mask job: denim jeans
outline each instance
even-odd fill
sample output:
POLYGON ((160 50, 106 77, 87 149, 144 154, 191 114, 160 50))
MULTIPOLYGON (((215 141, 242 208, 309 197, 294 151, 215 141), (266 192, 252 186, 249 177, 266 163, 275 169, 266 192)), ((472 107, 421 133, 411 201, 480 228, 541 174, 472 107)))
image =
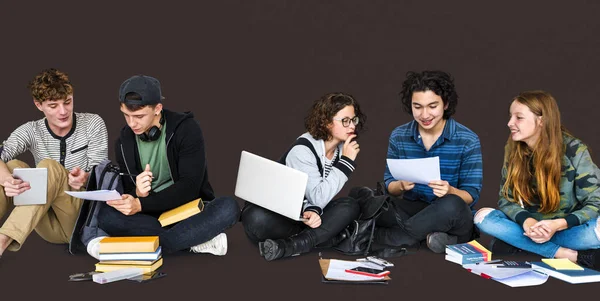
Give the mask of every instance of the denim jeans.
POLYGON ((494 209, 485 216, 481 222, 476 225, 482 232, 501 240, 520 249, 530 252, 535 253, 547 258, 553 258, 560 247, 563 247, 574 250, 583 250, 600 248, 600 241, 597 236, 595 230, 598 219, 593 219, 583 224, 566 229, 555 233, 550 240, 544 243, 537 243, 533 241, 527 236, 523 235, 524 231, 522 226, 511 220, 500 210, 494 209))
POLYGON ((473 217, 472 212, 468 205, 459 197, 455 195, 449 194, 430 203, 419 201, 411 201, 400 198, 392 198, 389 210, 382 213, 377 221, 374 242, 380 244, 391 246, 411 246, 419 243, 426 238, 429 233, 436 232, 444 232, 458 237, 458 242, 460 243, 469 241, 475 238, 474 235, 473 217))
POLYGON ((257 243, 269 239, 282 239, 290 237, 303 231, 307 231, 312 241, 312 246, 319 246, 334 237, 347 227, 350 223, 358 217, 360 209, 357 202, 352 198, 340 198, 329 202, 323 210, 321 217, 322 222, 320 226, 316 228, 311 228, 307 226, 302 222, 296 221, 248 202, 247 201, 242 212, 241 220, 247 236, 252 242, 257 243))
POLYGON ((151 215, 139 213, 129 216, 123 214, 112 207, 108 206, 103 206, 98 213, 98 219, 99 227, 112 236, 159 236, 159 243, 164 254, 173 253, 177 251, 188 249, 193 246, 206 242, 236 223, 240 210, 236 200, 229 197, 220 197, 205 203, 204 209, 201 213, 194 215, 171 226, 162 227, 157 218, 151 215))

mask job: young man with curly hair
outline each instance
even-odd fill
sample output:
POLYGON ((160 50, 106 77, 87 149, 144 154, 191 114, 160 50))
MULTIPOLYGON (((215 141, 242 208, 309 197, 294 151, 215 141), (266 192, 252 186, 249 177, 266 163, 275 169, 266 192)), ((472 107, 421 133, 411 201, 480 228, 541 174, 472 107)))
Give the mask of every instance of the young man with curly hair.
POLYGON ((43 114, 45 118, 28 122, 19 127, 5 140, 0 148, 0 214, 0 218, 13 209, 0 229, 0 257, 5 250, 17 251, 21 248, 29 234, 34 230, 45 240, 52 243, 68 243, 81 205, 81 200, 65 194, 64 190, 79 190, 85 187, 90 170, 107 157, 107 132, 105 124, 101 117, 95 114, 73 112, 74 101, 72 85, 67 74, 55 69, 47 69, 38 74, 29 84, 34 104, 43 114), (14 159, 27 150, 31 151, 37 168, 47 168, 48 176, 47 198, 45 204, 21 206, 13 206, 11 198, 31 189, 30 183, 12 177, 13 169, 30 167, 25 163, 14 159))
POLYGON ((415 246, 425 239, 429 249, 436 253, 444 253, 446 245, 465 242, 477 237, 473 225, 473 207, 479 198, 483 177, 481 148, 478 136, 472 131, 451 117, 455 112, 458 98, 452 77, 447 73, 439 71, 425 71, 420 73, 408 72, 400 94, 403 107, 406 112, 412 114, 414 120, 398 127, 391 133, 387 155, 387 159, 412 159, 434 157, 439 157, 441 179, 431 181, 427 185, 414 183, 394 178, 387 165, 384 175, 385 186, 389 195, 394 196, 391 208, 378 219, 374 242, 392 246, 415 246))
POLYGON ((359 214, 359 204, 352 198, 333 199, 342 188, 355 168, 355 161, 360 149, 358 142, 354 140, 366 119, 357 102, 351 95, 340 93, 329 93, 315 101, 305 121, 306 133, 302 134, 288 152, 280 159, 280 163, 309 174, 302 216, 306 221, 298 222, 253 204, 247 202, 242 212, 242 223, 246 233, 251 241, 258 244, 260 254, 268 261, 308 252, 315 247, 335 246, 343 237, 341 233, 359 214))

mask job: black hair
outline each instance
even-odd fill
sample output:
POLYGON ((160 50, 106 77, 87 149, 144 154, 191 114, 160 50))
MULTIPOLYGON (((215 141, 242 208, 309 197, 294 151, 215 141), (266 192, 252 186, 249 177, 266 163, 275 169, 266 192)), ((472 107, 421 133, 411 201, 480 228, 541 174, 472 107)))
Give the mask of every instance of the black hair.
POLYGON ((444 112, 443 118, 447 119, 455 113, 458 99, 458 95, 455 90, 454 80, 450 74, 442 71, 424 71, 420 73, 409 71, 405 80, 402 85, 402 91, 399 93, 403 108, 407 113, 412 114, 412 96, 414 92, 420 92, 431 91, 442 98, 444 106, 448 105, 444 112))

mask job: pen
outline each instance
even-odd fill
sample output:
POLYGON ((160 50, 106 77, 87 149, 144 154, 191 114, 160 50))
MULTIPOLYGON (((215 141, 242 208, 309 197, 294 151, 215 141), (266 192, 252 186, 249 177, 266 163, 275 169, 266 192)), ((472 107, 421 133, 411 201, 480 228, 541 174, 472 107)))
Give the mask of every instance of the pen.
POLYGON ((489 264, 502 262, 504 260, 500 259, 496 259, 498 260, 493 260, 485 262, 477 262, 476 265, 485 264, 489 264))
MULTIPOLYGON (((127 176, 136 177, 139 175, 133 174, 123 173, 119 173, 119 175, 123 176, 127 176)), ((151 178, 154 179, 153 175, 151 178)))

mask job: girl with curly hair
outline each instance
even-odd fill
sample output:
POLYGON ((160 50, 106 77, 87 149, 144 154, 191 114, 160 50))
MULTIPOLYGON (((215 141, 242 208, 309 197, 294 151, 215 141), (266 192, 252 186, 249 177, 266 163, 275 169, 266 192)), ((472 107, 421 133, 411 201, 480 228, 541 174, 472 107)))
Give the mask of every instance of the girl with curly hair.
POLYGON ((302 134, 284 156, 280 159, 280 163, 309 174, 302 215, 304 222, 298 222, 263 208, 247 202, 242 212, 242 221, 246 234, 252 242, 258 243, 260 254, 268 261, 308 252, 315 247, 333 247, 345 237, 344 230, 359 214, 359 207, 354 199, 348 197, 332 200, 348 180, 355 168, 354 162, 360 150, 359 144, 355 139, 359 131, 364 125, 366 118, 361 111, 358 103, 351 95, 343 93, 329 93, 314 102, 305 121, 306 133, 302 134))

